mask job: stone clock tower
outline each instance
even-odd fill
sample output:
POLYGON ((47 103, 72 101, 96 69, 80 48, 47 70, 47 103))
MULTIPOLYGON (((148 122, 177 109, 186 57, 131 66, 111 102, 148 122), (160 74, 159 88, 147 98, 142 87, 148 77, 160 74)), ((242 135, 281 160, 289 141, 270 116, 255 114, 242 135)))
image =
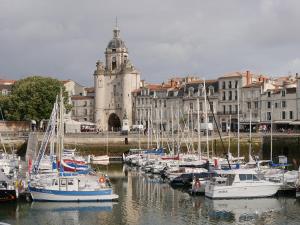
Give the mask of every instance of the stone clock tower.
POLYGON ((132 99, 131 92, 136 89, 140 88, 140 74, 131 63, 128 56, 128 51, 123 40, 120 37, 120 29, 116 26, 113 31, 113 39, 109 42, 105 52, 105 63, 97 60, 96 69, 94 73, 95 101, 95 123, 97 124, 98 128, 104 131, 109 130, 109 131, 114 130, 115 131, 121 129, 122 121, 124 117, 128 117, 129 126, 132 125, 132 99))

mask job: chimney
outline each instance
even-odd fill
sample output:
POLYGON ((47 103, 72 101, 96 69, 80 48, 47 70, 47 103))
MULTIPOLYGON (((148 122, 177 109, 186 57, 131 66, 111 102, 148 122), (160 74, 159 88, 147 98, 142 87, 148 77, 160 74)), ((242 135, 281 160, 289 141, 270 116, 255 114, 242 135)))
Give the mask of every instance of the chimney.
POLYGON ((249 70, 247 70, 246 73, 246 85, 248 85, 252 83, 252 77, 249 70))
POLYGON ((171 79, 171 86, 172 88, 176 85, 173 84, 175 83, 173 79, 171 79))

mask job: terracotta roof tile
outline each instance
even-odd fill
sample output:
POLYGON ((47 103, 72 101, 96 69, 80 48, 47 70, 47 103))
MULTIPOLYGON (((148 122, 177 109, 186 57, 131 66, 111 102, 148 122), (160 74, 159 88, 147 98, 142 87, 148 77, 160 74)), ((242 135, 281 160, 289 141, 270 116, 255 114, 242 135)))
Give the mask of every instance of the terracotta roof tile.
POLYGON ((94 99, 94 96, 83 96, 78 95, 74 96, 71 96, 71 100, 81 100, 90 99, 94 99))
POLYGON ((12 80, 0 79, 0 84, 7 85, 11 85, 15 83, 16 81, 17 80, 12 80))

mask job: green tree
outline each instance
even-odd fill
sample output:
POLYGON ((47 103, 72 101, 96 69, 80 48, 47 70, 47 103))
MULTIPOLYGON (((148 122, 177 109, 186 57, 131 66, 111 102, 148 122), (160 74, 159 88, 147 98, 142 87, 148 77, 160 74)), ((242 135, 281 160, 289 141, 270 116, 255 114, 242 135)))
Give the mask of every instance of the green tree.
MULTIPOLYGON (((48 77, 32 76, 18 81, 14 84, 12 88, 11 95, 7 98, 0 98, 0 105, 3 110, 5 119, 8 120, 34 120, 38 121, 49 118, 57 95, 59 94, 60 88, 64 88, 63 84, 59 80, 48 77)), ((65 103, 67 110, 70 110, 71 106, 67 103, 68 99, 67 92, 64 91, 65 103)))

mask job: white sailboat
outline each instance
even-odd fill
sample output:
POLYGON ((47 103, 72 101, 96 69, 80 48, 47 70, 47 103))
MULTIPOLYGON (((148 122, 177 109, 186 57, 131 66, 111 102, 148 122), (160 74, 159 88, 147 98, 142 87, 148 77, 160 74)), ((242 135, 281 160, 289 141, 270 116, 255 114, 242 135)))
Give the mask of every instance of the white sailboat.
POLYGON ((34 201, 56 201, 60 202, 65 201, 111 201, 117 199, 118 195, 114 194, 109 180, 107 176, 101 175, 100 177, 90 174, 86 175, 75 173, 66 173, 63 171, 64 161, 62 158, 63 149, 63 127, 64 129, 63 118, 64 111, 63 104, 62 91, 60 92, 59 110, 54 111, 57 108, 55 104, 48 126, 47 131, 53 135, 54 133, 52 129, 55 129, 55 124, 53 127, 53 123, 57 122, 58 142, 58 161, 62 161, 58 172, 44 176, 38 174, 40 161, 47 146, 45 143, 45 148, 41 149, 33 170, 33 174, 29 183, 28 188, 34 201), (59 115, 59 120, 56 122, 56 115, 59 115))

